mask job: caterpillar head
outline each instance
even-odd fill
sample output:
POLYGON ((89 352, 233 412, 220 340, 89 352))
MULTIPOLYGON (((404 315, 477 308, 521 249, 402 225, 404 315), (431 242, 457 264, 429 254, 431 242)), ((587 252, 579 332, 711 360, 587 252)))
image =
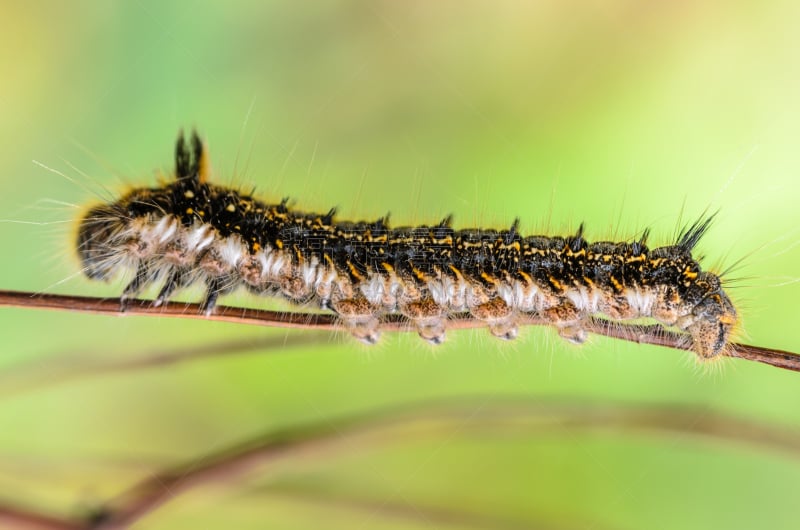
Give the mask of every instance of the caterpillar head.
POLYGON ((738 322, 738 315, 732 302, 721 286, 720 280, 716 275, 707 272, 701 273, 698 284, 705 288, 706 294, 692 309, 692 315, 694 322, 688 329, 693 339, 695 352, 702 357, 707 359, 718 356, 725 349, 738 322))

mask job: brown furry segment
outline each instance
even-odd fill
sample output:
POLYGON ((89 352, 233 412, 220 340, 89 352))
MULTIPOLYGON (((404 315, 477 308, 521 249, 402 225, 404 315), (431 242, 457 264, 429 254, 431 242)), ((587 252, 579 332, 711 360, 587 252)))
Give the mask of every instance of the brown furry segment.
POLYGON ((529 314, 547 318, 565 339, 578 343, 587 339, 583 324, 590 315, 602 315, 618 321, 647 317, 688 332, 700 357, 712 358, 724 350, 738 316, 717 275, 703 270, 690 253, 708 229, 713 217, 702 218, 682 231, 674 245, 650 249, 646 245, 647 232, 633 242, 586 242, 582 226, 572 237, 521 236, 516 220, 509 229, 452 229, 449 216, 436 225, 391 228, 387 218, 354 222, 337 220, 335 207, 323 214, 293 210, 286 199, 269 204, 237 190, 207 182, 207 162, 202 143, 195 133, 188 144, 181 135, 176 145, 176 179, 160 187, 134 189, 116 202, 91 208, 80 222, 77 246, 87 277, 106 280, 125 268, 135 275, 122 294, 122 305, 150 284, 162 285, 155 304, 163 303, 182 287, 200 283, 206 286, 205 311, 212 312, 218 296, 242 286, 259 295, 279 296, 299 304, 315 303, 336 313, 353 335, 370 344, 378 340, 381 316, 398 312, 410 320, 424 339, 437 344, 444 340, 449 315, 465 312, 486 323, 494 335, 508 340, 517 337, 517 323, 529 314))

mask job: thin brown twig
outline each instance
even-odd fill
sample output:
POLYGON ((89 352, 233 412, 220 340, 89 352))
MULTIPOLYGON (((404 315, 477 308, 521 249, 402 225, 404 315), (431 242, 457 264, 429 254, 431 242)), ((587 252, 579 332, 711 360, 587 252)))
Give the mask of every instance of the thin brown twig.
MULTIPOLYGON (((138 315, 218 321, 252 325, 313 330, 334 330, 339 327, 335 315, 329 314, 273 311, 241 307, 216 306, 214 314, 208 316, 202 313, 198 304, 171 302, 155 308, 148 300, 130 300, 124 312, 120 311, 119 299, 113 299, 0 290, 0 306, 57 310, 120 316, 127 315, 138 315)), ((586 331, 599 335, 637 343, 657 345, 680 350, 691 350, 691 343, 685 334, 667 330, 659 325, 624 324, 601 318, 590 318, 585 325, 586 331)), ((792 371, 800 371, 800 355, 780 350, 744 344, 735 343, 723 351, 723 355, 757 362, 792 371)), ((483 328, 486 324, 462 314, 451 319, 448 324, 451 329, 483 328)), ((389 315, 380 327, 385 331, 407 331, 411 329, 407 322, 397 315, 389 315)), ((549 325, 546 319, 529 316, 522 323, 526 325, 549 325)))
POLYGON ((197 458, 150 476, 97 509, 88 520, 59 519, 0 506, 0 512, 10 521, 17 513, 22 527, 52 530, 119 530, 127 528, 162 505, 198 486, 225 483, 256 472, 262 479, 268 470, 263 466, 291 458, 305 464, 314 459, 330 459, 345 451, 357 451, 405 442, 409 438, 451 436, 455 429, 463 436, 474 435, 484 437, 539 436, 562 432, 572 433, 576 430, 603 433, 631 432, 654 435, 680 433, 701 438, 772 449, 800 458, 800 434, 797 430, 707 411, 700 413, 692 407, 669 405, 637 405, 563 400, 544 402, 539 398, 473 396, 391 407, 267 433, 246 442, 197 458))
POLYGON ((31 510, 4 505, 0 505, 0 528, 12 528, 20 530, 83 530, 86 526, 80 523, 52 516, 31 510))

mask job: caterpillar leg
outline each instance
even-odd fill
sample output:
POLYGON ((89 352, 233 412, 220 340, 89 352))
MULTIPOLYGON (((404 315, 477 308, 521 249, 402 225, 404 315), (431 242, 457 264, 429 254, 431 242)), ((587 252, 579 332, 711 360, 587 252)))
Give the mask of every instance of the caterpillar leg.
POLYGON ((440 305, 435 302, 432 298, 423 298, 423 299, 409 302, 401 303, 399 307, 400 312, 406 317, 410 319, 418 332, 419 336, 431 344, 438 345, 444 343, 446 336, 446 317, 440 305))
POLYGON ((588 337, 588 333, 580 324, 571 324, 567 325, 557 327, 559 336, 573 344, 579 345, 584 344, 588 337))
POLYGON ((583 325, 584 314, 570 301, 565 301, 560 304, 543 311, 543 315, 554 325, 556 326, 559 336, 574 344, 582 344, 588 339, 588 334, 583 325))
POLYGON ((157 297, 152 304, 154 307, 158 307, 165 303, 172 295, 177 290, 187 286, 191 283, 190 275, 185 270, 176 268, 171 271, 168 276, 157 297))
POLYGON ((215 279, 208 282, 206 294, 200 305, 200 312, 208 316, 212 314, 220 293, 220 286, 218 280, 215 279))
POLYGON ((361 297, 351 298, 333 299, 330 303, 330 308, 337 313, 341 321, 354 337, 363 342, 369 344, 375 344, 378 340, 380 336, 379 325, 379 320, 375 315, 378 309, 365 298, 361 297))
POLYGON ((219 296, 230 292, 236 287, 237 283, 233 279, 227 276, 210 277, 207 281, 207 288, 205 297, 200 306, 200 312, 208 316, 213 314, 219 296))
POLYGON ((474 317, 487 323, 490 331, 494 336, 505 340, 512 340, 518 337, 518 328, 516 316, 513 310, 503 299, 498 297, 470 308, 471 313, 474 317))
POLYGON ((150 277, 150 273, 148 265, 144 262, 140 262, 138 266, 134 277, 125 288, 120 298, 120 312, 126 311, 129 299, 135 297, 149 281, 150 277))

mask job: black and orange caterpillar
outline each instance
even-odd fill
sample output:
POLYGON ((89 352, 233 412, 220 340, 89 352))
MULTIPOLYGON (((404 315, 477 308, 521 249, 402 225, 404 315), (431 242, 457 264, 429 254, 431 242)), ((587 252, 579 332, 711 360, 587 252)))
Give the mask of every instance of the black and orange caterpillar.
POLYGON ((452 229, 450 216, 433 226, 390 227, 386 217, 370 222, 338 221, 335 208, 323 214, 294 211, 286 199, 270 205, 240 191, 207 182, 208 165, 202 141, 194 133, 189 145, 181 134, 175 150, 175 180, 156 188, 135 188, 114 203, 95 206, 80 220, 77 251, 89 278, 107 280, 124 268, 135 272, 122 294, 121 305, 151 283, 163 284, 154 304, 162 304, 178 289, 201 281, 206 287, 203 310, 212 312, 219 295, 243 286, 258 294, 283 297, 296 303, 315 303, 334 312, 356 337, 370 344, 378 339, 381 316, 398 312, 411 321, 423 338, 433 343, 443 342, 449 315, 466 312, 485 323, 496 337, 514 339, 520 319, 533 315, 553 323, 562 337, 579 344, 587 338, 582 323, 593 314, 619 321, 647 317, 688 332, 696 353, 705 359, 718 356, 726 347, 738 316, 717 275, 702 270, 691 251, 708 229, 712 218, 701 219, 683 230, 673 245, 650 249, 646 246, 647 232, 632 242, 586 242, 582 227, 570 237, 521 236, 516 220, 508 229, 452 229))

